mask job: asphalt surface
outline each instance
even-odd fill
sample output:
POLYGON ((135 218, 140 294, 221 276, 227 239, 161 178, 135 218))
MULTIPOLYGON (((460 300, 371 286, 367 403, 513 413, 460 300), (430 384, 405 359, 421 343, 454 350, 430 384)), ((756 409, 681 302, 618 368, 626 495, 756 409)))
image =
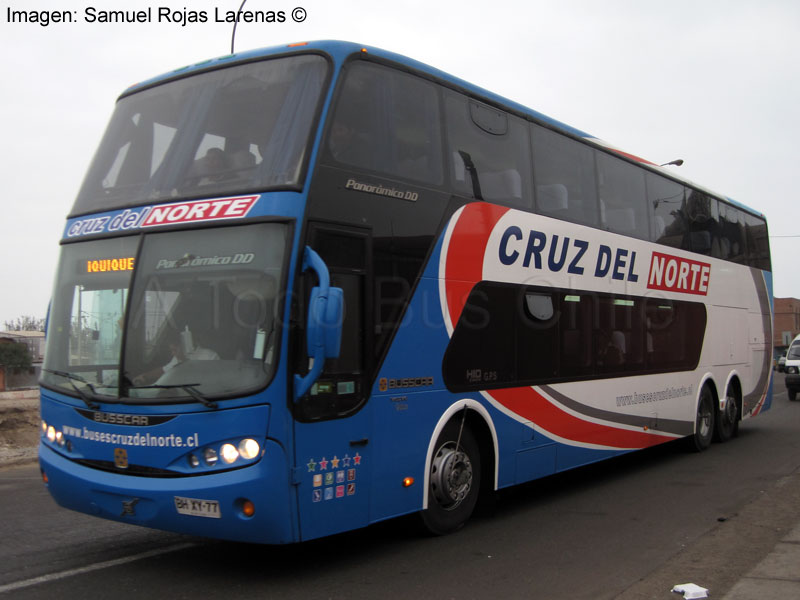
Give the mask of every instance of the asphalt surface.
MULTIPOLYGON (((701 584, 707 575, 710 563, 724 571, 727 561, 734 562, 721 548, 739 552, 744 540, 753 565, 724 596, 724 600, 782 600, 800 597, 800 476, 800 463, 794 472, 780 480, 776 485, 763 491, 761 496, 702 538, 686 551, 678 554, 647 577, 623 592, 618 598, 622 600, 643 600, 651 597, 652 589, 668 589, 676 584, 673 575, 676 571, 685 574, 686 584, 701 584)), ((20 423, 20 414, 38 411, 38 399, 29 393, 12 395, 4 394, 0 398, 0 427, 11 422, 20 423)), ((35 463, 36 451, 35 445, 0 445, 0 469, 5 470, 35 463)), ((782 375, 775 375, 775 396, 783 396, 780 401, 787 401, 782 375)), ((687 588, 684 598, 705 598, 699 586, 687 588)), ((675 590, 675 598, 679 598, 680 591, 675 590)), ((709 596, 717 597, 711 589, 709 596)), ((0 595, 5 591, 0 586, 0 595)))

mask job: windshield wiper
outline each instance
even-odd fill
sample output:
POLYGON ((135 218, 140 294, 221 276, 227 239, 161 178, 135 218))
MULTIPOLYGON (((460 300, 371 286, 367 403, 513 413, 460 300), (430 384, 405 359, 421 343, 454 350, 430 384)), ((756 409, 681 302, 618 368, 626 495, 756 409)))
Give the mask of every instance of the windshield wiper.
POLYGON ((89 408, 94 410, 100 408, 100 405, 93 401, 92 397, 74 383, 76 381, 81 382, 89 388, 94 396, 98 396, 97 392, 92 384, 84 378, 78 375, 64 371, 47 369, 43 369, 43 371, 66 378, 72 387, 89 408))
POLYGON ((216 409, 217 407, 217 403, 210 400, 203 395, 195 388, 201 383, 190 383, 188 384, 156 384, 137 386, 131 386, 127 389, 181 389, 188 393, 191 397, 209 408, 216 409))

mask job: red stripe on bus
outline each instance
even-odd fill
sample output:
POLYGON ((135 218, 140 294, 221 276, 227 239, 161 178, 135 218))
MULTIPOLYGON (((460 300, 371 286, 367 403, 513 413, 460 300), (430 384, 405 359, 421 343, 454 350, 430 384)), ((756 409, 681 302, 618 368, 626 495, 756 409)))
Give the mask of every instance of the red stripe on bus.
POLYGON ((657 434, 629 430, 583 420, 568 413, 554 405, 534 389, 529 387, 493 390, 487 394, 514 413, 528 420, 555 435, 565 439, 580 443, 604 446, 621 449, 633 449, 644 448, 670 441, 676 438, 657 434))
POLYGON ((483 277, 483 263, 488 240, 494 227, 502 216, 511 209, 481 202, 465 206, 452 232, 447 250, 445 271, 447 307, 450 315, 451 323, 455 327, 471 290, 483 277))

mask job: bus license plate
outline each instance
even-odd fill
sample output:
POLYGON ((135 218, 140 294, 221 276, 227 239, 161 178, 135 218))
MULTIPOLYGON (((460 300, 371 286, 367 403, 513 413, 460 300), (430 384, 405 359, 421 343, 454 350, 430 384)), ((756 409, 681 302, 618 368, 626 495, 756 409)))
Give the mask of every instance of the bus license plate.
POLYGON ((197 499, 175 496, 174 499, 176 509, 179 514, 210 518, 221 518, 221 515, 218 501, 212 500, 197 499))

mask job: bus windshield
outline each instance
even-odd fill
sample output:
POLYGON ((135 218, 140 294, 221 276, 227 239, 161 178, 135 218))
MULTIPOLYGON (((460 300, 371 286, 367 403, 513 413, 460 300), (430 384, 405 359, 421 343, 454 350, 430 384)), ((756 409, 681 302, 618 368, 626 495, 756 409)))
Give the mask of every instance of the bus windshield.
POLYGON ((124 97, 118 102, 105 134, 73 206, 72 216, 151 202, 178 198, 220 195, 247 190, 294 187, 300 184, 313 123, 327 71, 327 61, 319 55, 302 55, 250 63, 211 71, 165 83, 124 97))
POLYGON ((286 257, 289 225, 281 223, 262 223, 243 226, 171 232, 70 244, 63 248, 51 312, 43 383, 82 397, 106 401, 125 398, 141 402, 151 399, 223 397, 261 388, 270 380, 275 365, 279 301, 286 257))

